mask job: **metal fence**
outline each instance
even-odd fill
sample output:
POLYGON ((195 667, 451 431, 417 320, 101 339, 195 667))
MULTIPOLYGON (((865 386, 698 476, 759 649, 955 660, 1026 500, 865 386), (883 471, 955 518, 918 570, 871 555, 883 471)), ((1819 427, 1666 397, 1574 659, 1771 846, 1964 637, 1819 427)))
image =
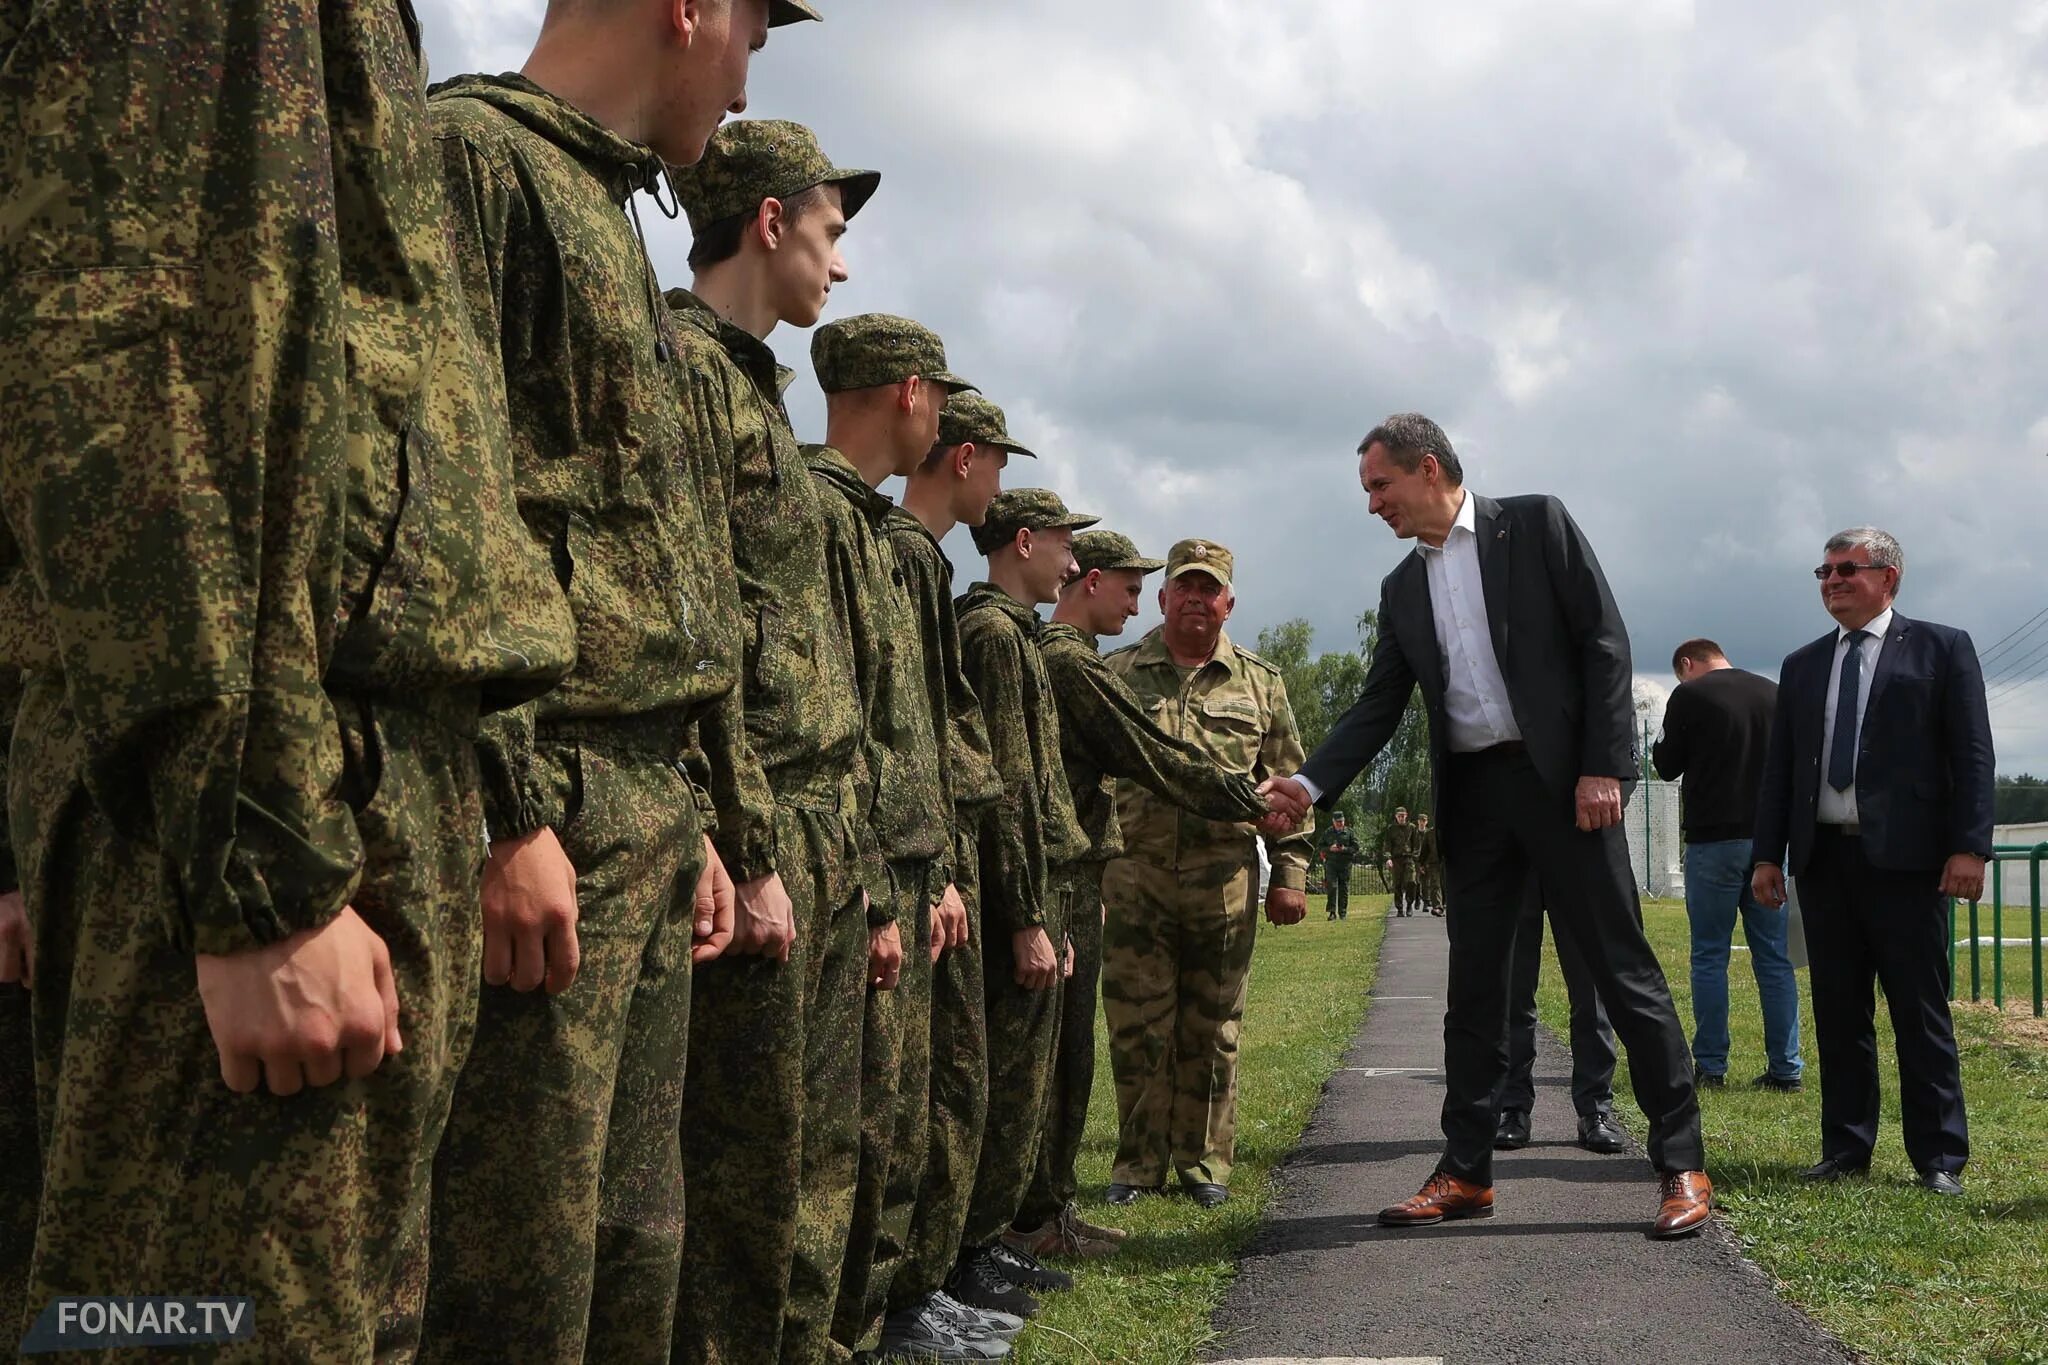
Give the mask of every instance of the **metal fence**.
POLYGON ((1958 961, 1963 944, 1968 943, 1969 997, 1974 1002, 1984 1000, 1985 960, 1988 956, 1991 1000, 2001 1010, 2005 1005, 2006 947, 2010 945, 2030 955, 2032 1014, 2044 1018, 2044 997, 2042 905, 2042 864, 2048 856, 2048 842, 2030 845, 2008 844, 1996 845, 1990 871, 1989 941, 1984 938, 1984 908, 1979 901, 1968 902, 1966 911, 1952 898, 1949 903, 1951 952, 1949 964, 1952 996, 1957 996, 1958 961), (2007 906, 2007 891, 2017 877, 2023 877, 2027 898, 2024 905, 2007 906), (2006 938, 2007 911, 2010 907, 2016 920, 2028 928, 2027 938, 2006 938), (1966 912, 1968 937, 1958 940, 1956 932, 1966 912))

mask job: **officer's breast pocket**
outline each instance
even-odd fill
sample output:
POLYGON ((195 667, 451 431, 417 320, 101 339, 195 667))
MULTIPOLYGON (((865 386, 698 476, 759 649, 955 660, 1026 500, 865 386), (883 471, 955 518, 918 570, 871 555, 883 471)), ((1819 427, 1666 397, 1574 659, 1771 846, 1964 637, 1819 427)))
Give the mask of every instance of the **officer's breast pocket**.
POLYGON ((1212 698, 1202 704, 1203 728, 1207 746, 1225 768, 1238 773, 1251 773, 1255 767, 1264 736, 1263 718, 1256 706, 1244 701, 1212 698))

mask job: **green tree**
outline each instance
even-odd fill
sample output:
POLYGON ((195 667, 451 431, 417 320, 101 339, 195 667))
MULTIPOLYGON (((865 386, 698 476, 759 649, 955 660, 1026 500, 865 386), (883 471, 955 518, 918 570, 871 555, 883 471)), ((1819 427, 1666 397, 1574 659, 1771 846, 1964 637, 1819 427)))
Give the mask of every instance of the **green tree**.
POLYGON ((2048 780, 2027 773, 2014 776, 1998 776, 1994 796, 1994 819, 1998 824, 2048 822, 2048 780))

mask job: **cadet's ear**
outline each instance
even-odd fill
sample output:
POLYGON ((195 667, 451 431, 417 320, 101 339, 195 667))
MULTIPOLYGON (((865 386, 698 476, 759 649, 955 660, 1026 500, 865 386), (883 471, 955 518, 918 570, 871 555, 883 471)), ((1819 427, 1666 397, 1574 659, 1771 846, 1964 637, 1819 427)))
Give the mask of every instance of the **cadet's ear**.
POLYGON ((757 208, 752 231, 746 235, 756 238, 759 246, 771 252, 779 247, 786 225, 786 216, 783 202, 772 197, 764 199, 757 208))
POLYGON ((913 375, 900 382, 897 387, 896 404, 900 413, 906 415, 913 413, 924 384, 922 377, 913 375))
POLYGON ((702 11, 704 7, 702 0, 671 0, 664 6, 665 17, 686 48, 693 42, 695 34, 702 21, 702 11))
POLYGON ((964 479, 968 474, 978 448, 971 442, 963 442, 954 448, 951 455, 951 469, 954 477, 964 479))

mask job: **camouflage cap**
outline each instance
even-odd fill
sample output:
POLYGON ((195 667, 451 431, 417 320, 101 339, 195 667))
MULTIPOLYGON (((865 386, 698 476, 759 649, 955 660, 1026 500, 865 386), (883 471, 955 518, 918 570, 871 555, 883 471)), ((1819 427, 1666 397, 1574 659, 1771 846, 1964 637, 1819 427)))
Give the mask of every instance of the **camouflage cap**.
POLYGON ((821 20, 823 16, 806 0, 769 0, 769 28, 777 27, 807 20, 821 20))
POLYGON ((938 441, 939 446, 948 448, 969 442, 1006 451, 1012 454, 1035 458, 1034 452, 1015 442, 1007 431, 1005 414, 1001 408, 978 393, 960 393, 952 397, 941 412, 938 441))
POLYGON ((1165 560, 1141 556, 1134 542, 1119 533, 1107 530, 1091 530, 1076 536, 1073 543, 1073 554, 1082 573, 1098 570, 1135 570, 1141 573, 1155 572, 1165 566, 1165 560))
POLYGON ((973 539, 977 549, 985 555, 997 548, 1010 544, 1020 530, 1079 529, 1094 525, 1098 518, 1071 512, 1055 492, 1037 487, 1003 490, 991 501, 983 525, 973 528, 973 539))
POLYGON ((973 383, 949 372, 943 343, 935 333, 910 319, 879 313, 868 313, 832 322, 816 331, 810 352, 820 387, 827 394, 895 384, 914 376, 961 391, 974 389, 973 383))
POLYGON ((1169 581, 1190 572, 1203 572, 1216 579, 1225 588, 1231 587, 1234 567, 1234 557, 1228 549, 1214 542, 1198 539, 1187 539, 1176 543, 1170 550, 1166 565, 1166 574, 1169 581))
POLYGON ((878 172, 837 168, 824 154, 810 128, 791 121, 758 119, 729 122, 716 130, 699 162, 689 167, 669 167, 669 177, 695 234, 715 224, 755 211, 764 199, 786 200, 818 185, 841 185, 844 215, 851 220, 872 195, 881 180, 878 172))

